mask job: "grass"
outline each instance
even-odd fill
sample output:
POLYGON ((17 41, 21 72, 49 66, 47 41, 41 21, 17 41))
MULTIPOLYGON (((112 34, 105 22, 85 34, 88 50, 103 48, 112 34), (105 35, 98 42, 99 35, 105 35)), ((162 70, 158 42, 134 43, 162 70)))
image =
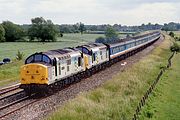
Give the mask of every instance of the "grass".
POLYGON ((180 31, 174 31, 175 35, 178 37, 180 37, 180 31))
POLYGON ((2 66, 0 66, 0 86, 3 86, 12 82, 16 82, 19 78, 19 73, 20 67, 23 63, 23 61, 14 61, 13 63, 4 65, 2 66))
POLYGON ((159 47, 155 48, 151 54, 145 57, 131 67, 122 72, 115 76, 110 80, 106 82, 100 87, 92 91, 88 92, 81 93, 74 99, 67 102, 64 106, 60 108, 54 113, 50 115, 47 119, 50 120, 127 120, 132 119, 136 107, 139 101, 149 86, 156 77, 161 67, 166 65, 168 57, 170 56, 170 52, 169 48, 172 43, 170 37, 166 36, 166 40, 162 42, 162 43, 159 47))
MULTIPOLYGON (((180 96, 180 74, 179 76, 180 70, 180 54, 178 53, 179 54, 175 54, 174 58, 172 60, 172 67, 165 72, 153 93, 148 102, 143 109, 141 113, 140 120, 150 120, 148 119, 155 120, 179 120, 180 118, 180 96)), ((179 44, 180 46, 180 41, 179 44)))

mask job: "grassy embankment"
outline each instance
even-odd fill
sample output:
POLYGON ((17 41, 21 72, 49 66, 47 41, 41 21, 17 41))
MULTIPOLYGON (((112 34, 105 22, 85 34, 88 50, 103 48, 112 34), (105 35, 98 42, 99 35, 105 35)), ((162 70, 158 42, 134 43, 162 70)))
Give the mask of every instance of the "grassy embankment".
POLYGON ((166 40, 161 43, 161 45, 154 49, 151 54, 145 57, 131 67, 113 77, 113 79, 108 81, 101 87, 89 92, 85 92, 78 95, 75 99, 71 100, 58 110, 46 119, 53 120, 111 120, 118 120, 120 119, 127 120, 131 119, 135 111, 137 105, 144 93, 152 82, 156 77, 159 72, 160 68, 167 64, 167 60, 171 53, 169 48, 172 43, 169 37, 166 35, 166 40))
MULTIPOLYGON (((149 120, 147 119, 156 120, 179 120, 180 118, 180 96, 180 58, 180 54, 178 53, 179 54, 175 54, 174 58, 172 60, 172 67, 166 71, 160 80, 159 83, 154 91, 152 96, 150 97, 148 102, 143 109, 141 113, 140 120, 149 120)), ((180 46, 180 42, 176 42, 179 44, 180 46)))
POLYGON ((102 36, 104 35, 102 34, 82 34, 84 35, 78 34, 64 34, 64 36, 63 38, 59 38, 56 40, 61 42, 51 42, 47 43, 37 42, 16 42, 0 43, 0 61, 2 61, 2 59, 7 57, 12 59, 13 61, 12 63, 0 66, 0 86, 2 86, 9 83, 17 81, 19 78, 19 71, 20 67, 24 62, 24 60, 27 56, 36 52, 47 51, 47 50, 64 48, 65 47, 71 47, 76 46, 87 43, 88 42, 93 42, 97 37, 102 36), (24 53, 24 58, 23 60, 19 61, 17 61, 15 60, 16 56, 18 50, 19 50, 24 53))

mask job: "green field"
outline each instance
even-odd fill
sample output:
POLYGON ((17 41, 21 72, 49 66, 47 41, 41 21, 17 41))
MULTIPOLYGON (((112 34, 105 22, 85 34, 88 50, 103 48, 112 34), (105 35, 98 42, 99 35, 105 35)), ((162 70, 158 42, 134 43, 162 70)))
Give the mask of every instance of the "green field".
POLYGON ((96 89, 89 92, 85 92, 80 94, 74 99, 68 102, 62 107, 46 119, 53 120, 108 120, 128 120, 132 119, 134 113, 137 105, 138 105, 139 101, 152 82, 154 81, 161 68, 167 64, 167 60, 171 53, 169 48, 172 44, 170 37, 166 36, 166 40, 162 42, 160 46, 154 49, 151 54, 145 57, 131 67, 122 72, 115 76, 110 80, 105 83, 100 87, 96 89))
POLYGON ((180 37, 180 31, 176 31, 174 32, 176 36, 180 37))
MULTIPOLYGON (((148 119, 155 120, 180 120, 180 99, 180 74, 179 76, 180 70, 180 54, 178 53, 179 54, 175 54, 174 58, 172 60, 172 67, 165 72, 152 95, 149 100, 148 102, 143 109, 141 113, 140 120, 150 120, 148 119)), ((179 44, 180 46, 180 41, 179 44)))

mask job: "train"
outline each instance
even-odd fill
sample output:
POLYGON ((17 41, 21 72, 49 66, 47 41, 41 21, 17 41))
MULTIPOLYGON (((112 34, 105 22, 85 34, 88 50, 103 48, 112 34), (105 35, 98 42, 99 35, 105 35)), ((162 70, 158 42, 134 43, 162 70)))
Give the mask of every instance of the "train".
POLYGON ((140 51, 153 43, 160 38, 161 34, 160 31, 155 31, 141 35, 140 35, 126 39, 122 39, 114 43, 90 43, 82 45, 75 47, 68 47, 63 49, 49 50, 45 52, 41 52, 35 53, 31 55, 25 60, 25 64, 20 68, 20 84, 21 82, 20 88, 24 89, 25 92, 29 95, 35 92, 45 91, 54 87, 58 87, 61 88, 72 83, 80 81, 83 77, 88 77, 97 72, 110 66, 114 63, 124 59, 127 57, 132 55, 140 51))

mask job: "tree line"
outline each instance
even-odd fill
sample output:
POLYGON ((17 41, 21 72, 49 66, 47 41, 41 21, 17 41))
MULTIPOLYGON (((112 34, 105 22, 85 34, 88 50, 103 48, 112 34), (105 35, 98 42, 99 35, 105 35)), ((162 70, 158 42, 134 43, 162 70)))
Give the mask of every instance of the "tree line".
MULTIPOLYGON (((63 33, 67 33, 59 29, 60 26, 59 25, 55 25, 51 20, 46 20, 42 17, 37 17, 32 19, 31 20, 32 25, 19 25, 12 23, 14 22, 8 21, 3 21, 1 25, 0 23, 0 42, 7 42, 24 41, 39 41, 44 42, 49 41, 56 41, 56 39, 58 36, 63 37, 63 33)), ((76 31, 77 32, 83 34, 83 33, 85 30, 84 24, 80 22, 81 23, 78 23, 74 26, 76 31)))
MULTIPOLYGON (((111 27, 117 31, 126 32, 138 32, 152 30, 159 30, 161 29, 167 31, 175 31, 180 30, 180 25, 179 23, 175 23, 171 22, 167 24, 165 23, 164 25, 148 23, 149 24, 143 24, 139 26, 128 26, 119 24, 109 25, 111 24, 95 25, 84 25, 83 23, 69 24, 56 25, 56 26, 58 29, 60 33, 79 33, 83 31, 83 32, 88 33, 104 34, 107 28, 111 27)), ((32 25, 22 25, 23 28, 27 29, 32 25)))
MULTIPOLYGON (((69 24, 63 24, 61 25, 55 24, 50 20, 46 20, 42 17, 37 17, 32 19, 31 20, 31 24, 17 25, 10 21, 3 21, 0 25, 0 42, 6 42, 25 41, 39 41, 43 42, 48 41, 56 41, 57 36, 58 37, 63 37, 64 32, 65 33, 79 33, 83 34, 84 33, 88 33, 105 34, 105 38, 98 38, 97 41, 108 41, 109 37, 106 36, 106 31, 107 29, 112 32, 112 29, 116 31, 129 32, 138 32, 150 30, 160 30, 171 31, 180 30, 180 24, 178 23, 173 23, 173 22, 166 24, 162 25, 158 24, 153 24, 149 23, 147 24, 143 24, 139 26, 129 26, 118 24, 111 25, 107 24, 101 25, 84 25, 83 23, 69 24)), ((113 40, 111 36, 112 41, 116 39, 117 35, 114 34, 113 40)))

